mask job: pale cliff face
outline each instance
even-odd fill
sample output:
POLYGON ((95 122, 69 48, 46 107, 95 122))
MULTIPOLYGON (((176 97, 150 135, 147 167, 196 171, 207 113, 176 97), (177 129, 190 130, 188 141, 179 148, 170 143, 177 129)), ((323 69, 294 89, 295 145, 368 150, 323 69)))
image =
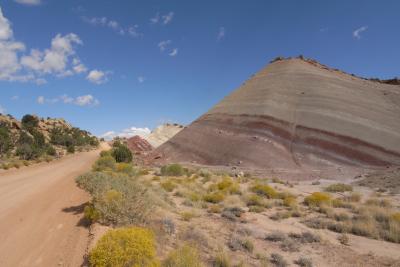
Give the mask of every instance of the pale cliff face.
POLYGON ((144 137, 144 139, 148 141, 155 149, 167 141, 174 136, 184 128, 183 126, 176 124, 163 124, 151 132, 148 136, 144 137))

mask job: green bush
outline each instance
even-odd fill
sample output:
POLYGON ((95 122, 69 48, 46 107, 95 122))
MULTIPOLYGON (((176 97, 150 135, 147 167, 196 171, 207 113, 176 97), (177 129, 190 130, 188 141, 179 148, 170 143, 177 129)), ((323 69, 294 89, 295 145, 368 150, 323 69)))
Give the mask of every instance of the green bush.
POLYGON ((118 146, 113 148, 111 153, 114 158, 116 161, 117 162, 125 162, 129 163, 132 162, 133 158, 132 154, 128 147, 127 147, 124 145, 120 145, 118 146))
POLYGON ((274 189, 271 187, 267 185, 260 184, 256 184, 250 188, 251 191, 259 195, 265 196, 269 198, 277 198, 278 196, 278 192, 274 189))
POLYGON ((75 153, 75 146, 74 145, 70 145, 68 146, 67 147, 67 152, 71 154, 75 153))
POLYGON ((325 186, 325 191, 330 192, 341 192, 352 191, 353 189, 351 185, 344 184, 342 183, 338 183, 336 184, 332 184, 326 187, 325 186))
POLYGON ((332 199, 330 195, 326 193, 320 192, 315 192, 308 196, 304 199, 305 204, 312 207, 319 207, 323 205, 331 205, 332 201, 332 199))
POLYGON ((112 150, 104 150, 100 152, 100 157, 111 156, 112 156, 111 151, 112 150))
POLYGON ((134 171, 132 164, 130 163, 121 162, 116 164, 116 168, 115 168, 117 172, 125 173, 128 174, 132 174, 134 171))
POLYGON ((153 267, 160 266, 159 262, 156 257, 155 243, 153 233, 148 229, 136 227, 129 228, 121 228, 109 231, 98 241, 96 245, 89 254, 89 261, 91 266, 102 267, 125 267, 129 266, 134 267, 153 267))
POLYGON ((146 187, 130 177, 129 177, 124 174, 109 174, 98 172, 93 172, 81 176, 76 179, 77 185, 91 194, 93 198, 92 204, 99 214, 99 221, 105 224, 118 225, 124 225, 141 224, 146 223, 153 210, 155 203, 154 198, 146 187))
POLYGON ((104 157, 100 157, 98 160, 97 159, 92 168, 94 172, 95 171, 99 171, 110 170, 115 170, 116 168, 116 163, 115 159, 111 156, 102 156, 104 157))
POLYGON ((54 147, 50 145, 49 144, 46 148, 46 154, 51 156, 55 156, 56 155, 56 151, 54 147))
POLYGON ((209 193, 203 196, 203 200, 207 202, 214 203, 218 203, 224 200, 225 196, 225 195, 219 192, 212 192, 214 193, 209 193))
POLYGON ((8 127, 0 125, 0 156, 5 154, 12 149, 13 144, 10 136, 10 132, 8 128, 8 127))
POLYGON ((23 116, 21 120, 21 123, 24 128, 29 130, 37 127, 39 123, 39 121, 37 117, 29 114, 27 114, 23 116))
POLYGON ((36 146, 29 144, 25 143, 18 146, 16 151, 16 155, 20 157, 20 159, 25 160, 31 160, 37 158, 41 153, 41 152, 36 146))
POLYGON ((161 175, 166 176, 180 176, 184 174, 184 170, 182 166, 179 164, 172 164, 168 165, 164 165, 161 169, 161 175))
POLYGON ((161 266, 166 267, 201 267, 205 266, 201 261, 199 254, 196 248, 192 247, 188 245, 183 245, 183 246, 171 252, 161 266))

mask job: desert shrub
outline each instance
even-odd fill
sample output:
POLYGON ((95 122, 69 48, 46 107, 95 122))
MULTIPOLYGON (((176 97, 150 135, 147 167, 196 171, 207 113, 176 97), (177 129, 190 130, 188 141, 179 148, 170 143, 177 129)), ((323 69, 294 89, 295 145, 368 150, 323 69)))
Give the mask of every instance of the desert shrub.
POLYGON ((250 206, 249 208, 249 212, 260 213, 266 210, 265 209, 265 208, 261 206, 250 206))
POLYGON ((289 218, 293 215, 292 214, 290 211, 280 211, 282 212, 277 212, 271 215, 269 218, 273 220, 281 220, 289 218))
POLYGON ((73 154, 74 152, 75 154, 75 146, 74 145, 71 145, 67 146, 67 153, 73 154))
POLYGON ((319 207, 322 205, 330 205, 332 200, 330 195, 326 193, 319 192, 315 192, 308 196, 304 199, 305 204, 311 207, 319 207))
POLYGON ((264 201, 263 198, 256 194, 251 194, 247 196, 246 203, 247 206, 262 206, 264 205, 264 201))
POLYGON ((273 231, 275 232, 270 233, 265 236, 265 239, 272 242, 280 242, 286 239, 286 234, 282 233, 284 232, 277 231, 273 231))
POLYGON ((179 164, 172 164, 168 165, 164 165, 161 169, 161 175, 166 176, 180 176, 184 174, 184 170, 182 166, 179 164))
POLYGON ((349 244, 349 237, 345 234, 340 234, 337 239, 338 239, 339 242, 343 245, 344 245, 348 246, 349 244))
POLYGON ((100 213, 96 210, 92 204, 88 204, 90 205, 86 205, 84 209, 84 217, 91 222, 95 222, 99 220, 100 218, 100 213))
POLYGON ((208 212, 211 213, 221 213, 222 209, 219 205, 210 205, 208 209, 208 212))
POLYGON ((217 192, 213 192, 211 193, 206 194, 203 196, 203 200, 207 202, 214 203, 218 203, 224 200, 225 196, 223 193, 217 192))
POLYGON ((20 159, 25 160, 30 160, 38 158, 40 156, 41 152, 37 147, 31 144, 25 143, 23 144, 18 145, 16 152, 16 155, 19 156, 20 159))
POLYGON ((37 127, 39 123, 39 121, 37 117, 29 114, 27 114, 23 116, 21 120, 21 125, 26 129, 32 129, 37 127))
POLYGON ((303 244, 308 243, 316 243, 321 241, 321 239, 319 235, 313 234, 312 232, 306 231, 308 232, 296 233, 290 233, 289 236, 290 238, 294 239, 303 244))
POLYGON ((365 216, 357 218, 352 222, 350 232, 356 235, 357 235, 369 237, 373 238, 377 238, 378 236, 378 232, 375 221, 370 217, 363 217, 365 216))
POLYGON ((311 228, 318 229, 323 229, 327 228, 328 224, 329 223, 325 220, 318 218, 311 218, 304 221, 303 222, 305 225, 311 228))
POLYGON ((14 162, 13 161, 12 166, 18 169, 21 167, 20 163, 18 162, 14 162))
POLYGON ((7 127, 0 125, 0 156, 5 154, 8 152, 12 149, 13 145, 8 127, 7 127))
POLYGON ((249 189, 253 192, 259 195, 266 196, 264 197, 271 198, 275 198, 278 196, 278 192, 274 189, 268 185, 260 184, 255 184, 249 189))
POLYGON ((186 244, 179 248, 169 253, 168 257, 165 259, 162 265, 164 267, 201 267, 205 266, 202 262, 200 258, 200 256, 196 248, 193 247, 186 244))
POLYGON ((25 160, 22 162, 24 166, 29 166, 30 165, 29 161, 25 160))
POLYGON ((130 163, 120 162, 122 163, 117 163, 116 166, 115 170, 118 172, 129 174, 132 174, 134 170, 132 164, 130 163))
POLYGON ((368 199, 365 203, 365 205, 371 206, 386 207, 391 207, 392 205, 390 201, 386 199, 382 199, 372 198, 370 199, 368 199))
POLYGON ((295 240, 291 239, 285 239, 281 242, 280 246, 281 250, 287 252, 295 252, 299 251, 299 245, 295 240))
POLYGON ((340 192, 353 191, 353 189, 351 185, 340 183, 336 183, 338 184, 332 184, 326 187, 325 186, 325 191, 330 192, 340 192))
POLYGON ((300 257, 300 258, 294 261, 294 263, 302 267, 312 267, 314 266, 311 259, 303 257, 300 257))
POLYGON ((48 145, 45 150, 47 155, 51 156, 55 156, 56 155, 56 151, 54 147, 50 145, 48 145))
POLYGON ((338 208, 351 208, 353 207, 352 203, 350 203, 344 200, 345 199, 338 198, 334 198, 336 199, 333 199, 331 203, 333 207, 338 208))
POLYGON ((148 189, 137 181, 124 175, 112 175, 99 172, 93 172, 81 176, 76 179, 77 185, 90 193, 93 197, 93 207, 99 212, 100 216, 99 221, 106 224, 119 225, 142 224, 147 222, 150 215, 155 204, 154 199, 148 189))
POLYGON ((288 262, 283 258, 283 256, 277 253, 272 253, 271 256, 270 262, 276 266, 279 267, 285 267, 289 266, 288 262))
POLYGON ((160 183, 161 187, 166 191, 168 192, 172 192, 177 186, 178 185, 170 180, 166 180, 166 181, 160 183))
POLYGON ((104 150, 100 152, 100 157, 111 156, 112 156, 111 151, 112 150, 104 150))
POLYGON ((283 205, 289 207, 295 207, 297 205, 296 198, 297 197, 290 195, 288 195, 283 198, 283 205))
POLYGON ((214 267, 231 267, 230 259, 229 258, 223 250, 220 250, 214 258, 212 265, 214 267))
POLYGON ((351 202, 358 202, 360 201, 362 196, 361 195, 361 194, 356 192, 352 192, 351 194, 344 197, 344 200, 351 202))
POLYGON ((244 249, 251 253, 252 253, 254 249, 254 245, 252 241, 249 239, 245 239, 244 241, 243 239, 242 245, 244 249))
POLYGON ((197 216, 192 212, 188 211, 185 211, 181 213, 181 219, 185 221, 189 221, 193 218, 197 216))
POLYGON ((133 158, 132 154, 128 147, 122 144, 118 146, 113 148, 111 153, 114 158, 116 161, 117 162, 124 162, 128 163, 132 162, 133 158))
POLYGON ((92 168, 94 172, 95 171, 114 170, 116 169, 116 163, 115 159, 111 156, 104 156, 97 159, 92 168))
POLYGON ((223 191, 228 192, 232 194, 239 193, 240 191, 239 185, 232 180, 232 178, 228 177, 224 177, 220 182, 216 184, 217 189, 223 191))
POLYGON ((228 208, 224 208, 221 214, 221 216, 226 218, 232 221, 234 221, 237 219, 235 218, 240 218, 241 216, 245 211, 239 207, 226 207, 228 208))
POLYGON ((112 266, 117 267, 135 266, 139 267, 154 267, 159 266, 159 262, 156 258, 155 242, 153 233, 148 229, 136 227, 132 227, 128 228, 122 228, 110 230, 102 237, 100 239, 95 246, 89 253, 89 261, 91 266, 102 267, 112 266))

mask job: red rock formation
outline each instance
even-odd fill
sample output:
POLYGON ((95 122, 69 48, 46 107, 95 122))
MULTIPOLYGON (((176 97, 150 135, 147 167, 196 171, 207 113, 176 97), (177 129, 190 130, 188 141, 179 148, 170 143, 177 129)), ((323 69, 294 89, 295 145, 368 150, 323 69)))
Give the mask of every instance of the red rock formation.
POLYGON ((339 165, 376 166, 400 165, 400 86, 378 83, 359 78, 327 67, 311 60, 296 59, 276 60, 252 77, 239 88, 186 128, 155 150, 154 155, 163 155, 159 160, 174 162, 193 162, 210 165, 234 165, 241 161, 242 166, 260 168, 295 168, 304 165, 315 166, 331 162, 339 165))
POLYGON ((127 140, 127 144, 128 148, 133 152, 131 153, 143 155, 153 150, 153 148, 151 145, 151 144, 141 137, 136 135, 128 139, 127 140))

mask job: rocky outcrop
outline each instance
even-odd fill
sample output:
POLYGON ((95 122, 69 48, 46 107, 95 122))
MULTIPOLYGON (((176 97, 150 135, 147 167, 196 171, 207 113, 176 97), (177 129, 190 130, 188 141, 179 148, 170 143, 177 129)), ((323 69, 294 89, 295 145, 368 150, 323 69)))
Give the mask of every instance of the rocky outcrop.
POLYGON ((161 125, 152 131, 149 135, 144 137, 155 149, 167 141, 179 132, 185 127, 176 123, 172 124, 169 123, 161 125))
POLYGON ((299 59, 283 59, 279 58, 246 81, 241 87, 228 96, 206 113, 157 149, 155 153, 160 160, 167 161, 195 162, 210 165, 230 165, 240 163, 246 166, 260 168, 294 168, 307 165, 314 166, 333 163, 342 165, 375 166, 400 165, 400 86, 374 82, 347 74, 338 70, 332 69, 313 60, 299 59))
POLYGON ((126 140, 126 143, 129 149, 135 154, 144 155, 153 150, 153 148, 151 144, 141 137, 137 135, 126 140))

